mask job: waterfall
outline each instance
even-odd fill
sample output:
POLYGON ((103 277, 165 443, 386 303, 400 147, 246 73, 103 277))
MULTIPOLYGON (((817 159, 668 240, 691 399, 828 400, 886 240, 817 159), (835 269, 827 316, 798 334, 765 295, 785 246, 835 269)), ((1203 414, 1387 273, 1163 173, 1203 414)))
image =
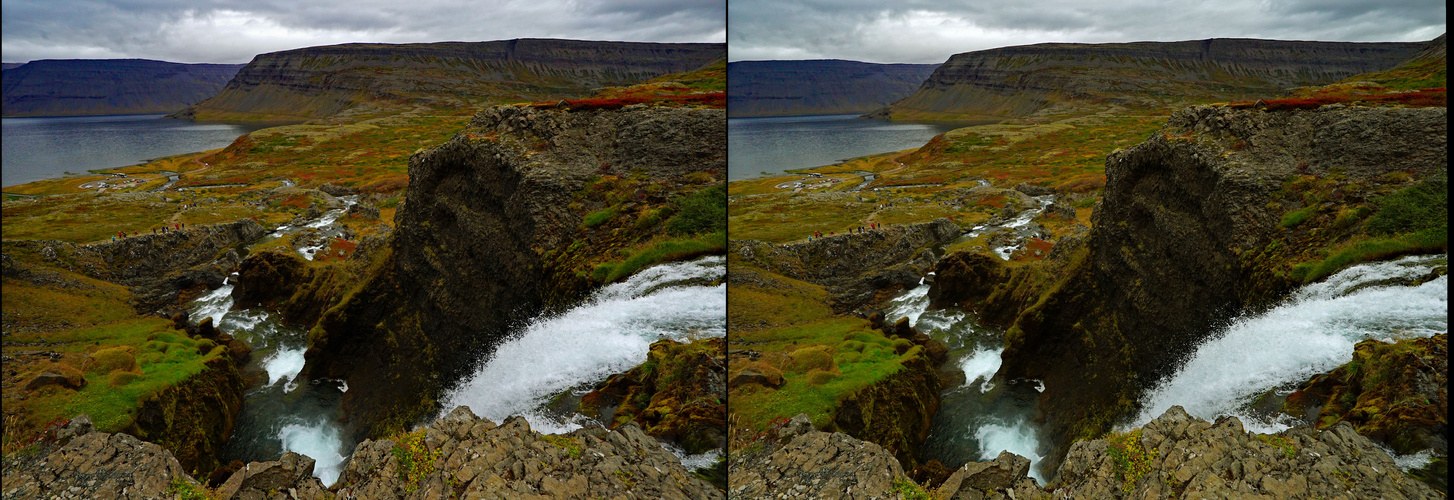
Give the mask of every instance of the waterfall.
POLYGON ((541 316, 497 346, 475 373, 444 397, 440 417, 460 406, 467 406, 478 415, 498 422, 512 415, 524 416, 535 430, 550 433, 566 432, 580 427, 581 417, 556 418, 542 411, 552 397, 570 390, 582 395, 592 385, 646 362, 649 344, 662 339, 681 341, 725 336, 726 284, 706 285, 725 276, 725 258, 709 257, 694 261, 659 265, 640 272, 625 281, 602 288, 580 305, 560 314, 541 316))
POLYGON ((1188 413, 1210 421, 1221 415, 1237 415, 1254 432, 1270 433, 1289 428, 1285 417, 1261 418, 1244 410, 1254 398, 1270 390, 1289 392, 1299 383, 1351 361, 1355 344, 1368 338, 1388 342, 1400 339, 1426 337, 1447 331, 1447 275, 1416 286, 1388 286, 1394 282, 1429 274, 1435 267, 1446 265, 1447 256, 1410 256, 1393 261, 1352 266, 1323 281, 1305 286, 1276 308, 1263 313, 1239 318, 1201 344, 1176 373, 1164 380, 1143 398, 1143 411, 1127 426, 1134 427, 1149 422, 1173 405, 1181 405, 1188 413))

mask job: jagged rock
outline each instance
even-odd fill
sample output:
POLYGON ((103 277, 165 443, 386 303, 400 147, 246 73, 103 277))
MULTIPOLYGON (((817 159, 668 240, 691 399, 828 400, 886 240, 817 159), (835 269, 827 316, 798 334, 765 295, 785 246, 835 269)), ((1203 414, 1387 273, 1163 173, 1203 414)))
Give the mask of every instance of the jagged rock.
POLYGON ((728 495, 735 499, 753 499, 764 498, 841 500, 888 498, 898 482, 908 481, 901 466, 894 456, 876 444, 856 439, 842 433, 832 433, 813 430, 797 435, 798 425, 787 443, 761 456, 743 457, 733 456, 728 479, 728 495))
POLYGON ((750 384, 757 384, 772 388, 780 387, 784 382, 781 371, 767 367, 769 369, 756 369, 752 367, 744 367, 732 375, 728 382, 728 386, 734 388, 750 384))
POLYGON ((110 434, 95 432, 81 433, 87 430, 88 419, 78 417, 72 420, 76 427, 68 431, 72 435, 81 434, 37 459, 20 459, 7 455, 5 459, 3 493, 4 498, 147 499, 172 498, 175 483, 186 485, 196 491, 201 491, 202 486, 187 474, 175 457, 162 447, 123 433, 110 434))
POLYGON ((328 498, 329 494, 320 480, 313 476, 315 460, 290 451, 285 453, 276 461, 250 463, 233 473, 217 490, 220 498, 228 499, 251 500, 317 499, 328 498))
POLYGON ((213 321, 211 317, 207 317, 195 326, 195 335, 203 339, 218 339, 220 332, 213 324, 213 321))
POLYGON ((335 493, 338 498, 481 498, 530 497, 537 494, 544 498, 616 498, 721 499, 724 494, 682 467, 679 460, 632 422, 611 431, 595 427, 549 437, 533 432, 523 417, 512 417, 499 424, 475 416, 467 407, 461 407, 422 430, 422 437, 412 441, 366 441, 357 446, 341 475, 335 493), (422 456, 424 461, 416 470, 425 472, 411 475, 403 473, 399 455, 422 456))
POLYGON ((1050 189, 1042 186, 1031 184, 1027 182, 1021 182, 1014 187, 1014 189, 1029 196, 1036 197, 1053 193, 1050 189))
POLYGON ((344 214, 344 218, 360 218, 366 220, 376 220, 380 218, 380 212, 377 206, 360 203, 356 203, 350 207, 344 214))
POLYGON ((608 423, 608 428, 614 429, 627 422, 637 422, 650 436, 678 443, 691 455, 725 447, 726 441, 721 424, 727 417, 725 401, 727 396, 725 343, 723 338, 710 338, 683 344, 668 339, 655 342, 650 346, 646 363, 626 372, 611 377, 581 399, 580 411, 608 423), (600 414, 600 407, 614 405, 616 409, 609 415, 600 414))
POLYGON ((1026 458, 1003 450, 994 461, 968 463, 953 472, 936 491, 937 497, 947 500, 977 500, 987 498, 1007 498, 999 492, 1007 490, 1034 491, 1039 489, 1034 480, 1027 476, 1031 462, 1026 458))

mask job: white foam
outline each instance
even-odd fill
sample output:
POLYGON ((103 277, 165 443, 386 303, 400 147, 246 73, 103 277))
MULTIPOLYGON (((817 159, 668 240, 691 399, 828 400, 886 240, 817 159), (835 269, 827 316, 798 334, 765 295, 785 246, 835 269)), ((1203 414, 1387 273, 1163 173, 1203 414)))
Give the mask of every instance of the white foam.
POLYGON ((274 385, 281 381, 285 383, 285 392, 290 392, 297 387, 293 380, 303 369, 305 362, 304 353, 307 349, 301 348, 293 348, 289 349, 280 349, 264 362, 264 367, 269 376, 269 385, 274 385))
POLYGON ((502 342, 474 374, 444 398, 444 409, 467 406, 481 416, 498 422, 511 415, 524 415, 537 431, 565 432, 579 427, 579 423, 554 421, 535 412, 552 396, 573 387, 598 382, 613 374, 623 372, 645 361, 650 343, 663 339, 682 341, 725 336, 726 285, 708 286, 662 286, 688 279, 721 277, 725 273, 720 256, 692 262, 663 265, 642 272, 623 282, 602 289, 584 304, 559 315, 539 318, 509 340, 502 342))
POLYGON ((1415 287, 1367 287, 1346 293, 1357 286, 1399 276, 1417 276, 1430 272, 1428 266, 1412 270, 1393 263, 1379 263, 1352 267, 1332 277, 1326 282, 1303 288, 1286 303, 1263 314, 1240 318, 1196 349, 1194 355, 1171 377, 1163 381, 1144 398, 1143 411, 1129 426, 1143 425, 1174 405, 1183 406, 1189 414, 1208 420, 1224 415, 1236 415, 1252 430, 1263 432, 1285 429, 1289 422, 1281 418, 1263 420, 1240 410, 1262 393, 1306 380, 1312 375, 1324 373, 1350 361, 1355 343, 1369 338, 1389 342, 1400 339, 1426 337, 1447 331, 1447 275, 1415 287))
POLYGON ((1003 450, 1028 458, 1031 463, 1029 475, 1041 484, 1045 484, 1045 479, 1038 471, 1038 464, 1044 457, 1038 453, 1039 441, 1037 433, 1024 419, 1012 422, 994 421, 985 423, 975 430, 975 436, 980 444, 980 460, 994 460, 1003 450))
POLYGON ((201 318, 211 317, 215 326, 220 326, 224 317, 230 310, 233 304, 231 292, 235 286, 229 284, 224 285, 194 300, 189 316, 200 322, 201 318))
POLYGON ((292 451, 309 457, 315 460, 314 469, 314 476, 320 479, 325 486, 330 486, 338 479, 345 457, 339 453, 343 445, 340 429, 323 421, 314 423, 297 423, 285 425, 279 432, 279 438, 285 451, 292 451))
POLYGON ((960 367, 965 374, 965 382, 963 386, 967 386, 977 381, 982 381, 981 392, 987 392, 994 387, 990 382, 1001 366, 1002 361, 1001 354, 1004 348, 990 347, 982 347, 977 349, 969 356, 961 360, 960 367))
POLYGON ((884 320, 892 323, 901 318, 909 317, 909 324, 916 327, 920 317, 927 309, 929 302, 927 295, 930 286, 922 284, 922 277, 921 284, 890 300, 884 320))
POLYGON ((669 451, 680 460, 681 464, 688 470, 694 471, 712 467, 722 458, 722 449, 717 449, 709 450, 702 453, 693 455, 686 453, 685 449, 663 440, 660 444, 665 449, 669 451))

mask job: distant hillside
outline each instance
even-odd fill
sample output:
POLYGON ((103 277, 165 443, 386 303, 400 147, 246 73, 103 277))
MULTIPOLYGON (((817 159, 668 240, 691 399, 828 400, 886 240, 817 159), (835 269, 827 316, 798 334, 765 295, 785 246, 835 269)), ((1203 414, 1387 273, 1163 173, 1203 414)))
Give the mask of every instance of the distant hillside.
POLYGON ((1212 39, 1195 41, 1094 44, 1051 43, 999 48, 954 55, 928 78, 915 93, 873 114, 907 119, 982 118, 1007 118, 1027 116, 1058 102, 1100 102, 1163 107, 1189 102, 1221 101, 1282 95, 1289 88, 1330 83, 1357 74, 1391 68, 1427 46, 1427 42, 1387 43, 1314 42, 1243 39, 1212 39))
POLYGON ((741 61, 728 64, 728 111, 730 117, 776 116, 861 113, 877 109, 911 94, 940 65, 934 64, 880 64, 840 60, 808 60, 804 61, 741 61))
POLYGON ((187 64, 138 59, 111 59, 107 60, 40 60, 14 66, 10 62, 5 64, 3 74, 3 102, 0 111, 6 117, 63 116, 121 114, 165 113, 174 112, 216 94, 244 65, 236 64, 187 64))
POLYGON ((23 65, 26 63, 0 63, 0 70, 7 70, 15 68, 23 65))
POLYGON ((602 87, 633 85, 666 74, 694 70, 724 55, 725 44, 680 44, 528 39, 502 41, 413 44, 348 44, 306 48, 258 55, 219 94, 180 113, 179 117, 249 119, 329 117, 367 102, 354 112, 363 112, 377 106, 425 104, 455 106, 586 97, 602 87))

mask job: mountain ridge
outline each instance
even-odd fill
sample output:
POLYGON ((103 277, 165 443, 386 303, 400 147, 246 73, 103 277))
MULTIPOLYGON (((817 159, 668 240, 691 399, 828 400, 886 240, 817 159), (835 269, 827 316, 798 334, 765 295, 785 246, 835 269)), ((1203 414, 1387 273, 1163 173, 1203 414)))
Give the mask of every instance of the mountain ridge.
POLYGON ((911 94, 939 64, 885 64, 833 59, 794 61, 739 61, 728 64, 729 83, 728 110, 730 117, 754 117, 862 113, 888 104, 911 94))
POLYGON ((901 119, 1020 118, 1062 103, 1101 102, 1158 107, 1180 106, 1197 101, 1234 100, 1280 94, 1290 87, 1327 84, 1354 75, 1393 67, 1427 46, 1428 42, 1328 42, 1214 38, 1203 40, 1093 44, 1051 43, 1006 47, 956 54, 942 65, 911 95, 869 115, 901 119))
POLYGON ((330 117, 357 106, 420 105, 470 106, 536 100, 550 100, 586 97, 600 87, 630 85, 663 75, 697 69, 724 54, 725 44, 685 43, 607 42, 530 38, 498 41, 403 44, 358 43, 310 47, 257 55, 218 94, 175 115, 180 118, 268 119, 272 118, 305 119, 330 117))
POLYGON ((3 117, 22 117, 165 113, 173 112, 200 101, 216 93, 244 66, 240 64, 191 64, 142 59, 45 59, 12 66, 7 62, 3 77, 3 117))

